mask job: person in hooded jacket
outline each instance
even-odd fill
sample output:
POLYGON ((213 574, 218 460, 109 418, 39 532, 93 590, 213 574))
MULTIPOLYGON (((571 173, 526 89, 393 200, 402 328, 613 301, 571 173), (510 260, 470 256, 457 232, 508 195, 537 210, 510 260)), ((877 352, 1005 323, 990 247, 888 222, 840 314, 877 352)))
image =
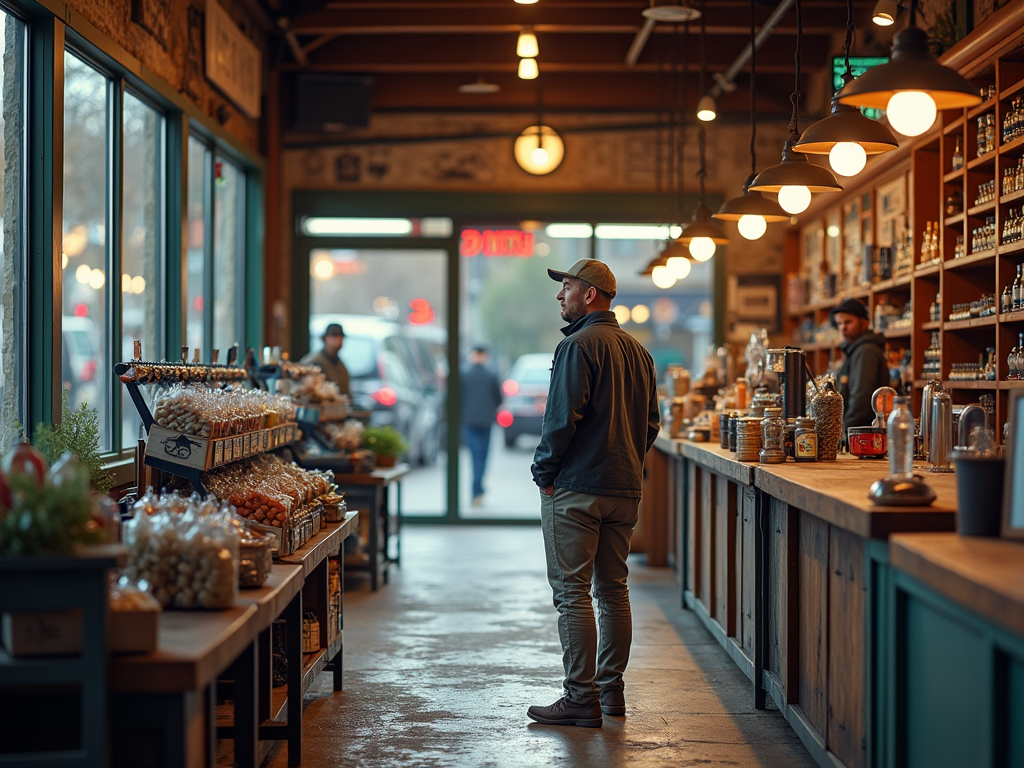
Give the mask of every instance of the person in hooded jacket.
POLYGON ((843 340, 839 347, 846 355, 837 377, 837 389, 844 399, 843 428, 844 437, 849 427, 872 426, 875 416, 872 404, 872 395, 877 388, 890 385, 890 377, 885 354, 886 339, 880 334, 870 330, 868 310, 862 302, 849 297, 838 304, 831 312, 832 324, 838 329, 843 340))

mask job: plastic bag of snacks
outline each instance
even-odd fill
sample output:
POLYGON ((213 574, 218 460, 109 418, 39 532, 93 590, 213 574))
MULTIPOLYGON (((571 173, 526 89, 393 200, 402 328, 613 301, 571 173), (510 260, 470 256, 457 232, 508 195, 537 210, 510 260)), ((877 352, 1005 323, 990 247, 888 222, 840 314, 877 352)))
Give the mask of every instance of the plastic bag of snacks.
POLYGON ((180 432, 205 438, 217 438, 242 434, 286 422, 294 421, 296 407, 285 398, 254 390, 211 388, 204 385, 176 384, 158 394, 154 402, 154 420, 161 426, 180 432))
POLYGON ((365 426, 356 419, 350 419, 341 424, 326 424, 324 428, 327 435, 337 449, 341 451, 353 451, 361 448, 365 426))
POLYGON ((205 474, 203 480, 205 486, 211 493, 235 506, 238 514, 255 522, 280 528, 295 510, 330 491, 333 480, 333 474, 302 469, 293 463, 288 463, 273 454, 265 454, 248 461, 241 462, 205 474))
POLYGON ((237 530, 232 523, 234 510, 226 505, 216 512, 205 514, 191 508, 182 513, 163 510, 150 514, 139 514, 125 525, 124 539, 128 549, 128 563, 124 574, 133 580, 144 579, 149 582, 153 596, 164 608, 197 609, 221 609, 233 606, 238 590, 239 543, 237 530))

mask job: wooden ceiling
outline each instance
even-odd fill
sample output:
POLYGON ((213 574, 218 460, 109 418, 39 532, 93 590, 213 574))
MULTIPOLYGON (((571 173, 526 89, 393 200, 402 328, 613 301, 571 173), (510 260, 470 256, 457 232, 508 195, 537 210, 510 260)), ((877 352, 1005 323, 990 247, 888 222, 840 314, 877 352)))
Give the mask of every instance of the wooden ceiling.
MULTIPOLYGON (((668 108, 669 67, 673 57, 687 74, 682 82, 690 112, 699 96, 700 21, 690 23, 688 32, 681 26, 657 23, 633 65, 626 58, 645 23, 642 13, 649 0, 541 0, 530 6, 507 0, 370 0, 265 0, 285 31, 274 65, 287 80, 295 72, 326 72, 371 75, 374 111, 519 111, 535 109, 540 95, 545 111, 650 112, 668 108), (539 42, 540 77, 533 82, 517 79, 516 39, 523 25, 532 25, 539 42), (494 94, 461 94, 457 87, 481 77, 502 87, 494 94)), ((758 113, 767 115, 788 113, 793 80, 796 21, 795 8, 791 6, 757 52, 758 113)), ((839 0, 803 0, 802 68, 805 72, 802 87, 824 89, 831 56, 841 53, 847 5, 839 0)), ((749 2, 742 0, 705 0, 707 88, 712 87, 714 73, 726 73, 749 46, 749 2)), ((874 0, 854 0, 858 53, 886 53, 889 39, 869 22, 874 0)), ((749 108, 749 65, 744 65, 734 79, 737 88, 718 97, 719 113, 726 120, 746 120, 749 108)), ((778 3, 756 0, 756 23, 758 28, 771 17, 778 3)), ((822 93, 808 101, 821 109, 828 103, 822 93)))

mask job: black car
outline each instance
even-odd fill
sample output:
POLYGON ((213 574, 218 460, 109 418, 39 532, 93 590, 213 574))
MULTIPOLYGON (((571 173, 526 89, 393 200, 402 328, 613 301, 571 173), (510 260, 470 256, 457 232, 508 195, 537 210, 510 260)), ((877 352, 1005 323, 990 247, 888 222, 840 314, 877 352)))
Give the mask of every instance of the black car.
POLYGON ((511 368, 509 376, 502 384, 502 390, 504 397, 497 416, 497 421, 504 429, 505 446, 513 447, 519 436, 525 434, 540 435, 543 416, 549 389, 552 361, 551 353, 532 353, 520 356, 511 368))

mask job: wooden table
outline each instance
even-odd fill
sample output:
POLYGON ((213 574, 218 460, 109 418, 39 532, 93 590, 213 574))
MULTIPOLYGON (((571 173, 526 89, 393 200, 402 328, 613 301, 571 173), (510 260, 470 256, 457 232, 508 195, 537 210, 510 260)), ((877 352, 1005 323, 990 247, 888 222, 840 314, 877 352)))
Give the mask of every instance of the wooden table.
POLYGON ((388 576, 387 570, 388 564, 400 565, 401 491, 401 479, 411 471, 408 464, 399 464, 392 468, 379 468, 370 473, 337 474, 335 479, 339 491, 345 494, 347 506, 366 512, 368 517, 367 563, 363 564, 349 564, 349 571, 369 571, 371 589, 376 592, 382 580, 386 585, 388 576), (394 513, 391 515, 388 488, 392 484, 396 485, 396 501, 394 513), (392 534, 395 539, 395 554, 392 559, 389 550, 389 541, 392 534))
POLYGON ((302 695, 329 660, 337 659, 336 684, 340 687, 341 635, 328 644, 325 630, 320 651, 305 658, 301 648, 304 596, 317 596, 306 603, 316 612, 323 611, 322 625, 326 627, 327 557, 339 554, 343 540, 356 528, 357 512, 349 512, 343 523, 327 523, 303 548, 273 565, 267 582, 259 589, 240 591, 233 607, 222 611, 166 611, 161 614, 157 648, 153 653, 113 656, 110 667, 113 765, 212 766, 217 737, 234 739, 235 766, 255 767, 263 760, 258 741, 287 740, 290 766, 301 762, 302 695), (271 681, 271 624, 280 617, 286 622, 286 654, 289 662, 286 691, 276 696, 271 681), (233 716, 230 724, 216 725, 216 680, 230 668, 233 681, 233 716))
POLYGON ((950 768, 971 765, 1024 765, 1024 593, 1024 543, 998 539, 963 537, 956 534, 902 534, 891 537, 889 545, 893 576, 889 584, 891 607, 894 615, 885 655, 888 707, 883 724, 886 747, 876 765, 892 768, 903 766, 950 768))
POLYGON ((888 473, 888 462, 861 460, 842 454, 836 462, 766 465, 739 462, 717 444, 671 441, 670 447, 685 459, 684 492, 679 515, 685 543, 681 550, 682 602, 695 612, 754 684, 755 705, 762 707, 769 696, 805 742, 813 757, 824 767, 876 765, 884 745, 883 732, 885 669, 881 652, 890 624, 888 583, 891 578, 887 537, 898 532, 955 530, 956 475, 922 473, 937 495, 936 503, 926 508, 874 507, 867 497, 871 483, 888 473))

